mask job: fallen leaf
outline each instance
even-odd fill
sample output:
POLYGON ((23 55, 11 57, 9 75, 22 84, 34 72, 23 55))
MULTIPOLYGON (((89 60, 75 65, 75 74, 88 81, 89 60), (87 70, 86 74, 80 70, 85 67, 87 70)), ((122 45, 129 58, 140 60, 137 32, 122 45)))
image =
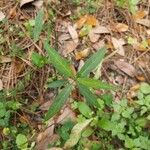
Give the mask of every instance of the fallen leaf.
POLYGON ((150 27, 150 20, 148 19, 137 19, 136 22, 137 23, 147 27, 150 27))
POLYGON ((125 52, 123 47, 124 43, 123 43, 122 39, 117 39, 113 37, 112 38, 112 42, 115 49, 119 51, 116 52, 122 56, 125 56, 125 52))
POLYGON ((140 81, 144 82, 146 80, 144 76, 136 76, 136 78, 140 81))
POLYGON ((78 68, 78 71, 82 70, 81 69, 84 65, 85 64, 83 60, 80 60, 78 68))
POLYGON ((71 36, 71 37, 75 43, 78 43, 79 39, 78 38, 78 34, 76 30, 73 26, 69 25, 68 24, 68 29, 69 33, 71 36))
POLYGON ((133 17, 136 21, 138 19, 142 19, 149 13, 147 11, 139 10, 141 11, 137 11, 133 16, 133 17))
POLYGON ((17 14, 16 10, 16 6, 14 7, 11 9, 10 8, 9 15, 8 14, 9 18, 14 18, 17 14))
POLYGON ((139 90, 140 86, 140 84, 137 84, 133 86, 129 89, 132 91, 136 91, 139 90))
POLYGON ((87 57, 89 55, 90 51, 90 50, 91 49, 88 48, 84 49, 85 50, 75 52, 75 56, 76 60, 80 60, 87 57))
POLYGON ((87 15, 82 16, 75 24, 74 27, 78 29, 82 28, 85 23, 87 19, 87 15))
POLYGON ((8 63, 12 61, 12 59, 10 57, 6 56, 0 56, 0 63, 8 63))
POLYGON ((128 25, 127 25, 123 23, 117 23, 115 26, 116 31, 119 32, 126 32, 128 29, 128 25))
POLYGON ((146 32, 149 36, 150 34, 150 30, 146 30, 146 32))
POLYGON ((0 21, 1 21, 5 18, 5 14, 1 11, 0 12, 0 21))
POLYGON ((59 115, 56 121, 57 124, 61 124, 68 120, 69 119, 73 121, 75 121, 76 117, 75 113, 68 107, 64 108, 63 112, 59 115))
POLYGON ((101 40, 93 44, 93 48, 97 50, 99 50, 99 49, 104 47, 105 45, 105 44, 104 40, 101 40))
POLYGON ((62 55, 66 57, 67 55, 75 50, 78 45, 78 44, 73 41, 66 41, 64 44, 63 48, 62 55))
POLYGON ((20 7, 24 6, 24 5, 34 1, 35 0, 21 0, 20 3, 20 7))
POLYGON ((62 43, 67 40, 71 38, 71 36, 67 33, 63 33, 65 34, 61 34, 58 38, 58 40, 61 44, 62 43))
POLYGON ((44 111, 48 110, 52 103, 51 99, 50 101, 48 101, 43 104, 39 107, 40 110, 44 110, 44 111))
POLYGON ((88 16, 87 17, 86 23, 87 25, 96 26, 97 22, 97 20, 94 16, 90 15, 88 16))
POLYGON ((37 9, 41 9, 43 5, 43 0, 37 0, 33 2, 32 5, 34 5, 37 9))
POLYGON ((100 37, 100 35, 95 33, 91 30, 88 35, 91 42, 93 43, 97 42, 100 37))
POLYGON ((0 80, 0 92, 3 88, 3 83, 1 79, 0 80))
POLYGON ((136 75, 136 71, 134 67, 130 64, 124 61, 123 61, 117 60, 119 61, 115 61, 114 64, 122 71, 131 77, 134 77, 136 75))
POLYGON ((92 29, 93 33, 101 34, 105 34, 110 33, 110 32, 107 27, 101 26, 96 26, 96 27, 92 29))

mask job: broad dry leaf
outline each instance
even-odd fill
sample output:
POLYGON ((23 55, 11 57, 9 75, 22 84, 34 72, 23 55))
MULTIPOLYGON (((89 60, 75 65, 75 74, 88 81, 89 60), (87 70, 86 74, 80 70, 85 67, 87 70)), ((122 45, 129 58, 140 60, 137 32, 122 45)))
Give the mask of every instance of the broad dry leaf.
POLYGON ((12 61, 12 59, 10 57, 6 56, 0 56, 0 63, 8 63, 12 61))
POLYGON ((150 29, 145 31, 147 32, 146 33, 150 36, 150 29))
POLYGON ((37 9, 41 9, 43 5, 43 0, 37 0, 33 2, 32 5, 34 5, 37 9))
POLYGON ((56 147, 52 147, 54 148, 50 148, 49 150, 64 150, 62 148, 56 147))
POLYGON ((100 35, 93 32, 93 31, 92 29, 88 35, 91 42, 93 43, 97 42, 100 37, 100 35))
POLYGON ((137 11, 133 16, 133 17, 136 21, 138 19, 142 19, 149 13, 147 11, 139 10, 141 11, 137 11))
POLYGON ((83 60, 81 60, 79 61, 78 72, 79 72, 84 65, 85 64, 83 60))
POLYGON ((136 71, 134 67, 130 64, 124 61, 123 61, 117 60, 119 61, 115 61, 114 64, 122 71, 131 77, 134 77, 136 75, 136 71))
POLYGON ((137 23, 147 27, 150 27, 150 20, 148 19, 137 19, 136 22, 137 23))
POLYGON ((1 21, 5 18, 5 14, 1 11, 0 12, 0 21, 1 21))
POLYGON ((56 120, 56 123, 59 124, 63 123, 68 120, 70 120, 75 121, 76 117, 75 113, 68 107, 64 108, 63 112, 60 114, 56 120))
POLYGON ((119 51, 116 52, 122 56, 125 56, 125 52, 123 46, 124 45, 122 39, 117 39, 113 37, 112 38, 112 42, 115 49, 119 51))
POLYGON ((33 2, 35 0, 21 0, 20 3, 20 7, 24 6, 26 4, 33 2))
POLYGON ((90 51, 90 50, 91 49, 88 48, 84 49, 85 50, 75 52, 75 56, 76 60, 80 60, 87 57, 89 55, 90 51))
POLYGON ((87 15, 82 16, 75 24, 74 27, 78 29, 82 28, 85 23, 87 19, 87 15))
POLYGON ((65 57, 70 53, 74 51, 78 45, 78 44, 73 41, 66 41, 64 44, 62 53, 65 57))
POLYGON ((104 47, 105 45, 105 44, 104 40, 101 40, 93 44, 93 48, 97 50, 98 50, 104 47))
POLYGON ((61 34, 58 38, 58 40, 61 44, 62 43, 67 40, 71 38, 70 34, 66 33, 61 34))
POLYGON ((115 27, 116 31, 119 32, 124 32, 128 31, 128 25, 127 25, 123 23, 117 23, 115 27))
POLYGON ((97 20, 94 16, 90 15, 88 16, 87 17, 86 23, 87 25, 96 26, 97 22, 97 20))
POLYGON ((3 88, 3 83, 1 79, 0 80, 0 92, 3 88))
POLYGON ((101 26, 96 26, 96 27, 92 29, 93 33, 101 34, 105 34, 110 33, 109 29, 107 27, 101 26))
POLYGON ((76 27, 74 27, 70 25, 68 25, 68 29, 69 33, 71 36, 71 37, 75 43, 78 43, 79 39, 78 38, 78 34, 75 28, 76 27))

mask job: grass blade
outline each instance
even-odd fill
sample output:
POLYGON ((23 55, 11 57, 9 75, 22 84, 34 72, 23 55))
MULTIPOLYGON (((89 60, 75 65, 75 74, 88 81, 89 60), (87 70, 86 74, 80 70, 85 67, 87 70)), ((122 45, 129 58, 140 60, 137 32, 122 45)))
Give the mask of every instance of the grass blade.
POLYGON ((45 117, 45 121, 49 120, 51 118, 57 113, 61 110, 62 106, 64 105, 68 98, 72 90, 72 85, 70 84, 68 84, 56 97, 54 101, 50 107, 45 117))
POLYGON ((58 52, 49 46, 48 42, 45 42, 44 45, 45 50, 48 52, 49 57, 51 61, 51 64, 56 68, 58 72, 62 74, 63 76, 68 77, 73 77, 73 73, 70 66, 67 61, 58 54, 58 52))
POLYGON ((33 32, 33 38, 35 42, 37 42, 41 33, 43 25, 44 11, 42 10, 40 10, 37 15, 35 19, 35 26, 33 32))
POLYGON ((97 52, 92 55, 85 63, 84 65, 78 73, 77 76, 80 77, 85 77, 94 69, 95 69, 102 60, 106 52, 106 48, 103 48, 101 49, 97 52))
POLYGON ((92 93, 87 87, 79 83, 78 84, 78 85, 80 92, 85 98, 87 102, 87 104, 89 104, 91 106, 98 106, 97 97, 97 96, 92 93))
POLYGON ((103 82, 99 80, 88 78, 78 78, 77 81, 81 84, 86 86, 87 87, 93 88, 96 89, 103 89, 110 90, 115 89, 115 86, 113 86, 104 82, 103 82))

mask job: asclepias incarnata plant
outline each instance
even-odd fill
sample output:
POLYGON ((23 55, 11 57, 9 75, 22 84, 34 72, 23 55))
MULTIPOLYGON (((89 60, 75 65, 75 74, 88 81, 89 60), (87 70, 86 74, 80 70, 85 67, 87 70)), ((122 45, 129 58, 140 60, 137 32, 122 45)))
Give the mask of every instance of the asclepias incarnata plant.
POLYGON ((110 90, 114 89, 114 86, 108 84, 99 80, 98 80, 88 77, 91 71, 93 71, 102 61, 106 52, 106 48, 102 48, 91 56, 85 63, 81 69, 80 70, 80 71, 75 74, 74 74, 72 69, 71 68, 71 64, 69 64, 67 60, 60 55, 54 48, 50 47, 50 46, 47 41, 44 44, 44 49, 47 51, 50 62, 62 76, 62 80, 59 80, 53 81, 47 86, 51 88, 56 88, 63 87, 56 97, 55 98, 52 104, 48 110, 45 117, 45 121, 49 120, 51 118, 59 112, 64 104, 65 104, 71 93, 74 88, 78 88, 81 95, 85 97, 86 103, 91 107, 95 107, 99 105, 97 101, 98 97, 89 89, 101 89, 110 90))

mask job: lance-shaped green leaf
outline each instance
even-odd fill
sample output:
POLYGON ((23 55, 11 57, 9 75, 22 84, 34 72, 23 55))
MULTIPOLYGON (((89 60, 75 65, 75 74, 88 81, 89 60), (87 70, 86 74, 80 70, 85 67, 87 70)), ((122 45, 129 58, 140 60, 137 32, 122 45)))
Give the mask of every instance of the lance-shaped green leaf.
POLYGON ((37 42, 41 33, 44 21, 43 23, 44 13, 44 11, 42 10, 40 10, 37 15, 35 19, 35 26, 33 32, 33 38, 35 42, 37 42))
POLYGON ((47 84, 47 87, 50 88, 55 88, 53 89, 61 87, 67 83, 67 81, 65 80, 55 80, 57 81, 53 81, 47 84))
POLYGON ((47 51, 52 65, 56 68, 58 72, 62 74, 63 76, 68 77, 73 77, 73 73, 71 69, 70 64, 68 64, 68 63, 65 59, 61 57, 55 49, 51 48, 49 44, 47 43, 49 42, 45 42, 44 45, 45 50, 47 51))
POLYGON ((77 81, 81 84, 86 86, 87 87, 93 88, 96 89, 103 89, 110 90, 115 88, 115 87, 111 85, 106 83, 99 80, 97 80, 89 78, 78 78, 77 81))
POLYGON ((56 97, 54 100, 54 101, 50 107, 45 117, 45 121, 47 121, 48 120, 61 110, 62 106, 64 105, 68 98, 72 90, 72 85, 70 84, 68 84, 56 97))
POLYGON ((64 149, 68 149, 76 145, 78 142, 84 129, 90 124, 93 119, 89 119, 87 120, 86 120, 75 125, 72 130, 70 136, 70 137, 66 142, 64 146, 64 149))
POLYGON ((96 95, 95 95, 85 86, 79 83, 78 84, 79 90, 80 92, 85 98, 87 102, 90 106, 99 106, 98 101, 97 103, 97 99, 98 99, 96 95))
POLYGON ((101 49, 97 52, 95 53, 86 61, 84 65, 81 69, 77 74, 78 77, 86 77, 91 71, 95 69, 102 60, 106 52, 106 48, 103 48, 101 49))

